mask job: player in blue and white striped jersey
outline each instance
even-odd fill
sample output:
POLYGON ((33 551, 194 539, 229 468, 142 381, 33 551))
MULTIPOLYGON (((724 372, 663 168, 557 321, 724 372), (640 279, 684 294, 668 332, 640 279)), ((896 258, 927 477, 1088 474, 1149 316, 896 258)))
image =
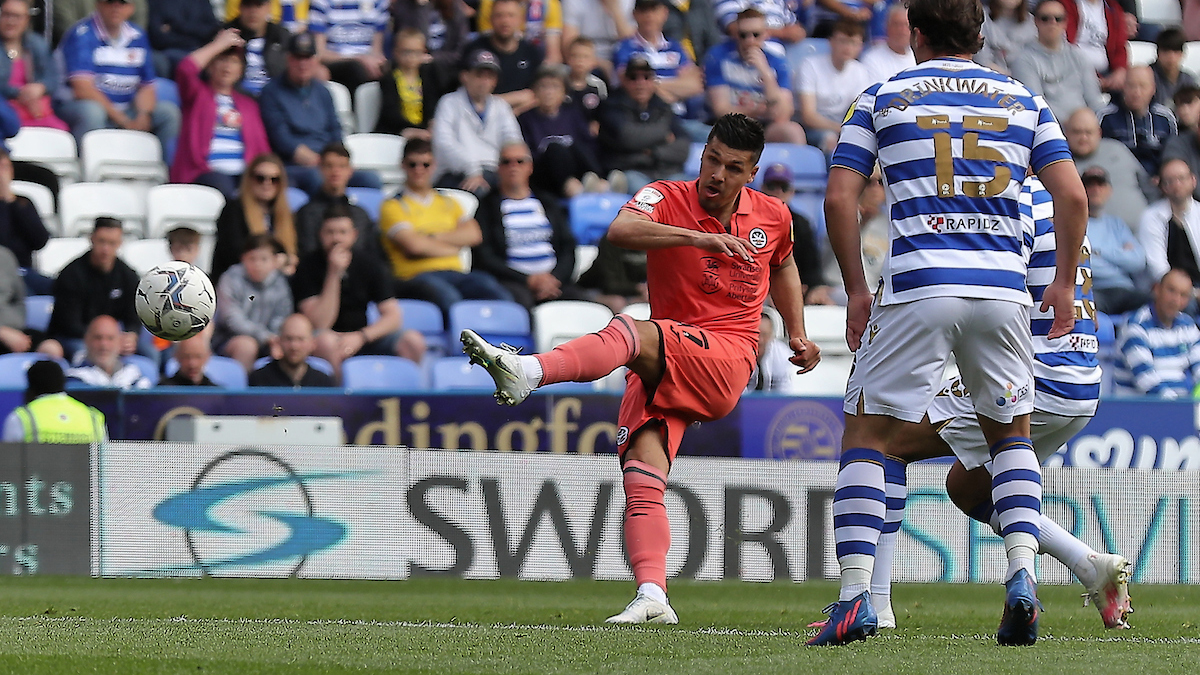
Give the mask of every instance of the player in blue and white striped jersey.
MULTIPOLYGON (((871 600, 881 628, 896 628, 896 620, 890 604, 892 557, 906 502, 906 466, 914 461, 953 456, 959 459, 947 477, 947 489, 953 501, 968 515, 994 527, 998 526, 990 494, 990 456, 971 399, 958 377, 947 379, 923 421, 906 427, 894 441, 884 462, 888 505, 871 584, 871 600)), ((1035 396, 1031 425, 1031 438, 1040 462, 1044 460, 1083 429, 1097 409, 1101 371, 1098 363, 1088 246, 1085 238, 1076 282, 1076 311, 1079 318, 1071 334, 1053 339, 1047 337, 1051 316, 1035 309, 1029 325, 1034 338, 1035 396)), ((1096 606, 1107 628, 1129 628, 1125 616, 1131 611, 1128 592, 1129 562, 1119 555, 1096 552, 1043 514, 1039 522, 1039 550, 1063 562, 1087 589, 1087 600, 1096 606)), ((1053 275, 1056 244, 1051 198, 1036 177, 1028 177, 1021 191, 1021 212, 1024 229, 1024 248, 1029 260, 1029 291, 1036 304, 1053 275)))
POLYGON ((846 427, 833 507, 836 550, 843 583, 828 624, 809 644, 834 646, 873 635, 877 622, 868 597, 876 547, 886 512, 884 455, 905 423, 921 422, 935 398, 947 358, 954 354, 995 468, 992 489, 1008 559, 1005 608, 997 638, 1002 645, 1036 642, 1038 605, 1033 561, 1037 551, 1041 501, 1041 470, 1029 437, 1034 385, 1024 247, 1019 205, 1021 181, 1030 169, 1044 181, 1058 215, 1054 278, 1043 291, 1041 309, 1054 311, 1049 337, 1065 336, 1074 326, 1076 264, 1086 225, 1086 196, 1060 128, 1045 101, 1020 83, 969 61, 981 46, 982 8, 978 0, 910 0, 908 7, 916 65, 863 92, 848 115, 832 160, 825 202, 829 238, 843 273, 848 298, 847 342, 857 355, 845 396, 846 427), (890 248, 884 266, 881 290, 872 297, 861 265, 857 201, 876 162, 882 169, 890 211, 890 248))

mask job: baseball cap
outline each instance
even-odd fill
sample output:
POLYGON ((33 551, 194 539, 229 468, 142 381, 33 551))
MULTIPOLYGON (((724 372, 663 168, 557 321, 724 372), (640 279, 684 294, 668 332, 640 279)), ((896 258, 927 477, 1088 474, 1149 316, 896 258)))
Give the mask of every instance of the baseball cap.
POLYGON ((1084 183, 1105 184, 1109 184, 1109 178, 1105 169, 1098 166, 1087 169, 1082 173, 1081 178, 1084 183))
POLYGON ((625 67, 625 72, 628 73, 640 71, 655 73, 656 71, 649 61, 645 54, 641 53, 634 53, 629 59, 625 67))
POLYGON ((295 57, 304 58, 315 56, 316 52, 315 42, 311 34, 307 32, 303 32, 292 36, 288 44, 288 53, 295 57))
POLYGON ((471 53, 466 62, 466 67, 468 70, 485 69, 492 70, 499 73, 501 69, 498 59, 491 51, 484 49, 480 49, 471 53))
POLYGON ((790 186, 794 178, 793 173, 787 165, 781 163, 777 163, 769 166, 764 172, 763 183, 786 183, 790 186))

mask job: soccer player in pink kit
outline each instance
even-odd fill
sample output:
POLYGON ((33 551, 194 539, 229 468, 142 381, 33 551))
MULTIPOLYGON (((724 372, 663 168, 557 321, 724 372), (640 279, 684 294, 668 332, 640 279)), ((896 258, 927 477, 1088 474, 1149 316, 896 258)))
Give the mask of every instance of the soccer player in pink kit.
POLYGON ((516 406, 536 387, 562 381, 593 381, 624 365, 630 369, 618 419, 617 449, 621 462, 626 499, 625 538, 638 592, 624 611, 608 619, 608 623, 678 623, 678 619, 666 596, 666 559, 670 544, 670 529, 664 499, 668 473, 688 424, 722 418, 734 408, 755 367, 761 309, 768 293, 784 318, 798 371, 809 372, 819 361, 819 348, 804 337, 802 288, 792 255, 791 214, 781 201, 746 187, 754 178, 764 141, 762 124, 735 112, 719 119, 710 133, 696 181, 656 181, 638 192, 612 223, 606 237, 617 246, 647 251, 647 279, 652 319, 641 322, 619 313, 604 330, 572 340, 547 353, 525 356, 492 346, 470 330, 462 331, 463 350, 490 372, 497 384, 496 398, 502 403, 516 406))

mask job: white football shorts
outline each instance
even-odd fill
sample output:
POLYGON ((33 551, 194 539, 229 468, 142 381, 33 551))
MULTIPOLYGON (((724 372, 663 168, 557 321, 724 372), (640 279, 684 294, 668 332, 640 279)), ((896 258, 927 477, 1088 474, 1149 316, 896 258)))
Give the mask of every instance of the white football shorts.
POLYGON ((1001 423, 1009 423, 1016 416, 1033 412, 1032 344, 1028 308, 1015 302, 947 297, 935 297, 889 306, 874 305, 849 379, 843 409, 849 415, 857 414, 860 401, 865 414, 886 415, 916 424, 924 418, 942 384, 945 364, 953 352, 966 390, 974 395, 977 412, 1001 423))
MULTIPOLYGON (((937 394, 928 412, 929 418, 940 437, 947 443, 966 469, 970 470, 984 466, 990 461, 989 447, 980 427, 972 401, 958 377, 945 380, 943 389, 937 394)), ((1030 417, 1031 439, 1039 462, 1043 462, 1083 429, 1090 420, 1091 416, 1065 416, 1034 410, 1030 417)))

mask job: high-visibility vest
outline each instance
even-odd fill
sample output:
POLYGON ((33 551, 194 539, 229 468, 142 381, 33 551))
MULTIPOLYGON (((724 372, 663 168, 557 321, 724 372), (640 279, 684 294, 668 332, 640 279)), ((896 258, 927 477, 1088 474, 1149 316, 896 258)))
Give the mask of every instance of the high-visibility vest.
POLYGON ((63 393, 41 396, 25 406, 19 407, 15 411, 24 428, 25 442, 71 444, 87 444, 105 440, 105 418, 101 412, 63 393))

